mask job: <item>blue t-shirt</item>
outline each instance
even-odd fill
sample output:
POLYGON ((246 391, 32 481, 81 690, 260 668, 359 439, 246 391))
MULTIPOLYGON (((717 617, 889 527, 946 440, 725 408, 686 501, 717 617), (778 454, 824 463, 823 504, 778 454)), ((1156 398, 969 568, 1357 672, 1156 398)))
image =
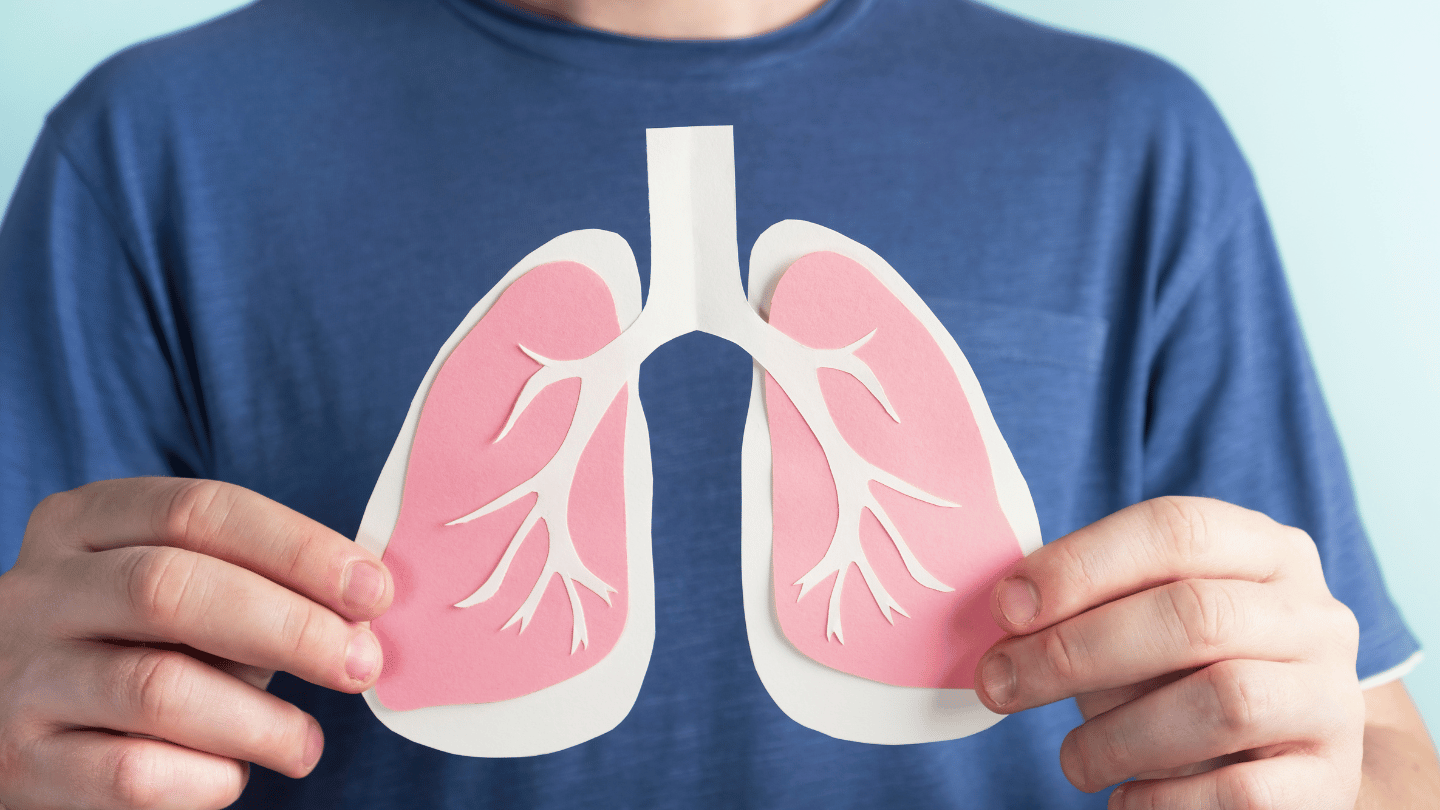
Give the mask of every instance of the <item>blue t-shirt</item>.
MULTIPOLYGON (((961 0, 834 0, 797 25, 749 41, 669 42, 622 38, 532 17, 487 0, 264 0, 218 21, 120 53, 95 71, 50 115, 0 232, 0 565, 12 564, 28 513, 45 494, 96 479, 146 474, 212 477, 247 486, 351 535, 425 368, 460 319, 520 257, 564 231, 600 227, 628 238, 645 276, 649 253, 644 130, 651 126, 734 125, 741 252, 774 221, 804 219, 838 230, 883 255, 923 297, 965 351, 1032 491, 1047 541, 1151 495, 1186 492, 1234 501, 1310 531, 1320 546, 1331 588, 1359 616, 1361 676, 1392 668, 1416 651, 1378 576, 1249 171, 1216 113, 1190 80, 1152 56, 1028 24, 961 0)), ((542 807, 999 808, 1104 807, 1068 785, 1058 766, 1058 744, 1080 718, 1071 702, 1025 712, 967 740, 890 748, 837 741, 790 722, 767 697, 750 663, 739 594, 740 443, 752 361, 729 343, 696 333, 663 346, 642 367, 641 394, 652 434, 657 625, 654 655, 636 707, 617 729, 575 749, 524 760, 471 760, 424 749, 381 728, 360 700, 280 676, 271 689, 319 717, 328 746, 316 773, 298 782, 256 769, 242 807, 542 807)))

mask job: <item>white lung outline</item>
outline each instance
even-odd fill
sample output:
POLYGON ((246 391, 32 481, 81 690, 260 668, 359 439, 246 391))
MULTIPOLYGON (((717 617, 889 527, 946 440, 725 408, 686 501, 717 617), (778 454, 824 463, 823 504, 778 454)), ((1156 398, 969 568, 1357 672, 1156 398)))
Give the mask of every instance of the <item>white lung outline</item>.
MULTIPOLYGON (((439 706, 403 711, 388 709, 372 689, 363 694, 368 706, 385 726, 407 738, 448 753, 479 757, 510 757, 546 754, 579 744, 613 729, 631 710, 647 668, 654 637, 654 589, 650 537, 652 478, 648 430, 638 394, 638 362, 627 380, 627 418, 625 444, 628 612, 619 638, 609 655, 573 678, 519 698, 495 703, 439 706)), ((383 555, 399 516, 405 471, 423 403, 444 361, 511 283, 536 266, 556 261, 579 261, 594 270, 610 288, 622 329, 636 321, 641 310, 639 276, 632 250, 622 237, 606 231, 584 230, 558 236, 517 263, 469 313, 444 344, 419 387, 362 518, 356 541, 377 555, 383 555)))
MULTIPOLYGON (((818 249, 841 253, 865 266, 920 319, 945 352, 963 388, 984 441, 1001 506, 1026 555, 1040 546, 1039 527, 1027 488, 985 402, 980 386, 957 344, 915 292, 873 251, 829 229, 790 219, 768 229, 752 249, 748 301, 739 282, 732 130, 727 126, 647 130, 653 275, 649 299, 641 310, 634 254, 620 236, 602 231, 577 231, 558 237, 522 260, 473 308, 436 357, 416 395, 365 513, 357 541, 381 555, 398 518, 404 473, 420 410, 441 364, 511 282, 531 268, 552 261, 581 261, 602 276, 613 293, 623 334, 580 363, 586 379, 629 388, 625 451, 629 613, 617 644, 599 663, 567 681, 504 702, 430 707, 400 712, 386 708, 371 689, 364 698, 383 724, 410 739, 447 752, 473 756, 525 756, 557 751, 612 730, 633 707, 653 646, 654 601, 650 543, 651 475, 647 431, 638 396, 638 366, 656 347, 690 331, 705 331, 738 344, 755 358, 755 379, 742 452, 742 570, 747 627, 757 671, 776 703, 797 722, 837 738, 893 745, 949 739, 981 731, 1000 719, 982 707, 972 690, 897 687, 831 669, 796 650, 780 629, 775 609, 771 560, 771 480, 769 430, 762 396, 766 368, 804 416, 824 445, 824 420, 833 429, 815 371, 840 360, 862 375, 853 358, 805 347, 769 326, 761 316, 780 274, 795 260, 818 249)), ((866 384, 883 404, 885 394, 866 384)))
MULTIPOLYGON (((974 690, 900 687, 873 681, 830 668, 799 651, 783 633, 776 609, 772 561, 772 454, 765 400, 765 370, 756 362, 742 448, 742 579, 747 628, 756 669, 769 694, 786 714, 803 725, 839 739, 878 744, 905 744, 953 739, 983 731, 1003 718, 982 706, 974 690)), ((771 226, 757 240, 749 258, 749 301, 756 310, 765 313, 781 276, 799 257, 828 250, 859 262, 893 293, 934 337, 955 371, 967 398, 987 452, 1001 508, 1015 533, 1022 553, 1027 555, 1042 546, 1038 520, 1026 483, 993 418, 978 381, 956 342, 921 298, 885 260, 865 246, 821 225, 790 219, 771 226)))

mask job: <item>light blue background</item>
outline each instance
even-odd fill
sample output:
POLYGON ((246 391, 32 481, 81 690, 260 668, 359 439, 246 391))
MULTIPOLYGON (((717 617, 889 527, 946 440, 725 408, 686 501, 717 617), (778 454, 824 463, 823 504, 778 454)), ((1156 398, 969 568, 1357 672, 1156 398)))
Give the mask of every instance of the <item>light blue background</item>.
MULTIPOLYGON (((1217 101, 1254 166, 1274 224, 1320 373, 1351 462, 1364 517, 1375 540, 1392 591, 1428 650, 1440 650, 1440 604, 1433 581, 1440 559, 1433 511, 1440 502, 1440 47, 1440 4, 1428 0, 1004 0, 997 5, 1052 23, 1136 44, 1177 62, 1199 80, 1217 101)), ((7 199, 46 111, 95 63, 125 45, 196 22, 240 5, 236 0, 0 0, 0 193, 7 199)), ((1433 732, 1440 728, 1440 663, 1430 661, 1405 678, 1433 732)))

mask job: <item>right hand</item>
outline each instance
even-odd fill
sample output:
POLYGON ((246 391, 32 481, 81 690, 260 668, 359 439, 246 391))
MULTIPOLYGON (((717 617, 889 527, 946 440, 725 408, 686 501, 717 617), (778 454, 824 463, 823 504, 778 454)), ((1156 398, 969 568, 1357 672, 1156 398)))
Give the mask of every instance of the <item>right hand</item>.
POLYGON ((366 623, 386 610, 394 593, 391 578, 375 555, 318 523, 249 490, 213 481, 143 478, 99 482, 49 497, 33 511, 15 566, 0 577, 0 808, 219 808, 234 802, 243 788, 252 762, 296 778, 312 771, 324 745, 315 718, 264 690, 273 672, 281 669, 320 686, 356 694, 372 686, 381 668, 380 646, 366 623))

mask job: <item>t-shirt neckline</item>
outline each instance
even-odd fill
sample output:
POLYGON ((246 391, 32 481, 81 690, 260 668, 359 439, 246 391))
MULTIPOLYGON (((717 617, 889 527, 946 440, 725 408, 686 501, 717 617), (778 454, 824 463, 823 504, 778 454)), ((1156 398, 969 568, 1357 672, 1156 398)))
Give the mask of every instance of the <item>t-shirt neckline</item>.
POLYGON ((595 72, 650 78, 704 78, 761 70, 784 63, 838 38, 871 7, 874 0, 829 0, 810 14, 787 26, 755 37, 718 40, 670 40, 635 37, 590 29, 528 12, 497 0, 442 0, 484 33, 535 57, 595 72))

